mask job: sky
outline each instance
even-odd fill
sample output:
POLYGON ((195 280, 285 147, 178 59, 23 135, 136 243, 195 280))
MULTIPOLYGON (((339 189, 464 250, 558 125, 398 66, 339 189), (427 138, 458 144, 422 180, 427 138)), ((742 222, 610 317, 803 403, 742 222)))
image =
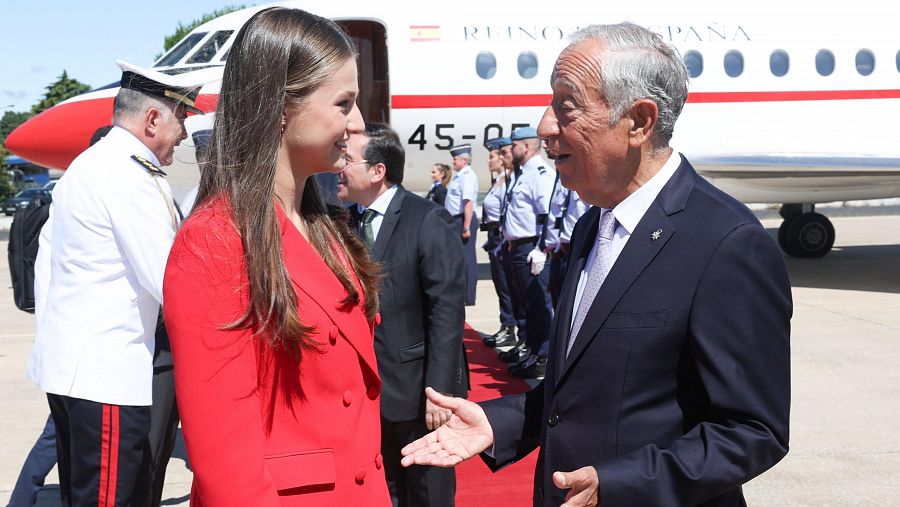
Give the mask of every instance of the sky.
POLYGON ((260 5, 268 1, 190 0, 156 0, 145 2, 102 0, 0 0, 0 63, 0 115, 6 111, 26 111, 42 97, 47 86, 53 82, 66 70, 69 76, 95 88, 117 81, 122 75, 114 60, 121 59, 140 66, 151 66, 156 55, 162 52, 164 38, 174 33, 179 22, 186 25, 208 13, 233 5, 260 5))

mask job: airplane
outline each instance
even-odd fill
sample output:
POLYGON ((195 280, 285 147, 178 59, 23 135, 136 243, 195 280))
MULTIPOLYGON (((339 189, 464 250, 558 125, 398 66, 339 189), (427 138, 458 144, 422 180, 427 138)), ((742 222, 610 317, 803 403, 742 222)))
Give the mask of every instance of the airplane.
MULTIPOLYGON (((692 76, 689 100, 676 126, 671 145, 686 156, 702 175, 744 203, 782 203, 778 242, 787 255, 818 258, 830 252, 835 238, 834 226, 814 206, 822 202, 900 197, 900 138, 896 120, 900 115, 900 44, 893 35, 900 8, 857 2, 831 7, 811 2, 791 3, 762 0, 740 8, 718 2, 675 2, 655 0, 633 4, 622 2, 582 6, 574 2, 541 3, 530 0, 508 3, 459 0, 440 8, 405 1, 388 4, 357 0, 338 2, 303 0, 252 7, 229 13, 197 27, 152 65, 154 69, 169 73, 189 72, 210 67, 223 68, 235 33, 256 11, 275 4, 300 8, 333 19, 345 28, 359 48, 360 109, 367 120, 389 122, 407 145, 407 167, 404 184, 416 192, 430 188, 429 170, 435 162, 449 162, 448 148, 467 141, 476 147, 473 160, 482 188, 487 188, 486 150, 476 149, 489 138, 507 135, 520 126, 536 126, 550 100, 549 79, 555 59, 567 43, 567 35, 582 25, 628 20, 649 28, 680 50, 692 76)), ((11 152, 45 166, 64 169, 87 145, 93 130, 110 122, 112 100, 119 87, 116 82, 63 102, 28 121, 8 136, 6 143, 11 152)), ((167 169, 177 197, 196 183, 198 175, 190 140, 176 150, 176 164, 167 169)), ((188 118, 188 130, 210 127, 216 104, 219 82, 202 87, 197 105, 209 114, 188 118)))

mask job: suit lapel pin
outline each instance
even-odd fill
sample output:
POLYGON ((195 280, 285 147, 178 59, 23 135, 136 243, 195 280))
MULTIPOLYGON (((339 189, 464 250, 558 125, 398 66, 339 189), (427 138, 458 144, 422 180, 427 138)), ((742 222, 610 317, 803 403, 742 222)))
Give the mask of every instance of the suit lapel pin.
POLYGON ((651 234, 651 239, 654 241, 658 240, 661 237, 662 231, 663 233, 662 229, 658 229, 651 234))

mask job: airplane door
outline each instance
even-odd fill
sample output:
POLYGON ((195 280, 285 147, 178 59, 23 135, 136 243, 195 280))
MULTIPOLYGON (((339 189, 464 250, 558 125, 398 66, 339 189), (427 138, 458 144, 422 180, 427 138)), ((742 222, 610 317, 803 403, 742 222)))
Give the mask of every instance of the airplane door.
POLYGON ((376 22, 347 20, 338 22, 350 35, 358 50, 359 89, 358 106, 366 122, 372 121, 390 123, 388 68, 386 33, 384 26, 376 22))

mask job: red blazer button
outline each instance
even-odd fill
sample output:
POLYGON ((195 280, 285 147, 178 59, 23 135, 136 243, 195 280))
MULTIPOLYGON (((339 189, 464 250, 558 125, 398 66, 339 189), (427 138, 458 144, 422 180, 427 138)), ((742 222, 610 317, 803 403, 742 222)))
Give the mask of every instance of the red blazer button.
POLYGON ((374 318, 374 322, 376 326, 380 325, 382 321, 381 315, 379 311, 375 316, 374 318))
POLYGON ((370 386, 367 390, 366 394, 369 399, 373 400, 377 399, 380 393, 379 387, 375 386, 370 386))
POLYGON ((349 407, 351 405, 352 401, 352 395, 351 391, 348 390, 344 392, 343 397, 343 403, 345 407, 349 407))
POLYGON ((366 470, 361 468, 356 472, 355 477, 355 482, 361 486, 364 482, 366 474, 366 470))
POLYGON ((337 340, 337 337, 339 332, 338 327, 333 325, 330 330, 329 333, 329 340, 330 344, 335 345, 337 340))
POLYGON ((377 454, 375 458, 375 465, 376 469, 381 469, 383 464, 383 458, 381 454, 377 454))

